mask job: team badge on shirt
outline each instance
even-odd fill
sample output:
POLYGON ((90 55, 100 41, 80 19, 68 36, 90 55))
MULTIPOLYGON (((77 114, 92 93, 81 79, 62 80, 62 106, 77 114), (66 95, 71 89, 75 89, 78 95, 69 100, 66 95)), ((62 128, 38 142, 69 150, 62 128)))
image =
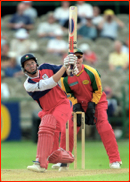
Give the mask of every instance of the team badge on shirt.
POLYGON ((46 75, 45 73, 42 77, 44 80, 47 79, 48 79, 47 73, 46 75))
POLYGON ((89 80, 84 80, 82 83, 86 85, 87 84, 89 83, 89 80))

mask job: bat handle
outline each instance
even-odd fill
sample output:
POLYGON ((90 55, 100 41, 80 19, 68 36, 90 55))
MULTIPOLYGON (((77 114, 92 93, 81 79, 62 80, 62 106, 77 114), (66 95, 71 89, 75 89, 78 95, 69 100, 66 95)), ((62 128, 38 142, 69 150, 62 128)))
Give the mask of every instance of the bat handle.
MULTIPOLYGON (((73 65, 70 65, 70 69, 72 70, 73 69, 73 65)), ((72 71, 70 72, 70 76, 73 76, 72 71)))

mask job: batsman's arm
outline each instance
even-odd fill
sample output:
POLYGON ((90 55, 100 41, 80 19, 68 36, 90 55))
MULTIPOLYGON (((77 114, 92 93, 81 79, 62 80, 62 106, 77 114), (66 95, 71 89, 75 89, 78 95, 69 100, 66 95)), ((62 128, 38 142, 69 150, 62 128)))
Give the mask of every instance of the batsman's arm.
POLYGON ((49 78, 45 80, 40 80, 39 82, 35 82, 29 79, 27 79, 24 83, 25 90, 28 92, 43 91, 48 90, 46 89, 50 89, 57 85, 56 81, 55 83, 52 77, 49 78))
POLYGON ((29 92, 40 91, 44 91, 48 89, 50 89, 56 86, 58 81, 59 81, 62 76, 66 70, 66 69, 63 65, 60 70, 55 73, 54 75, 47 79, 43 80, 43 79, 38 82, 35 82, 30 79, 27 79, 24 84, 25 90, 29 92))
POLYGON ((53 79, 56 83, 57 82, 59 81, 66 70, 66 67, 63 65, 59 71, 55 74, 53 75, 53 79))

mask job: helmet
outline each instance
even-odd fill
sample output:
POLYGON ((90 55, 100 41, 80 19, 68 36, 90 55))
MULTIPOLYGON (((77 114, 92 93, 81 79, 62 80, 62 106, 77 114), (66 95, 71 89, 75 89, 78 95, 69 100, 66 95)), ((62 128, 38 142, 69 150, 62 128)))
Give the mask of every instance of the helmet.
POLYGON ((28 53, 29 54, 26 54, 22 56, 20 61, 21 65, 21 67, 23 70, 24 72, 24 63, 28 60, 33 59, 37 64, 37 66, 39 66, 37 62, 37 58, 32 54, 28 53))
MULTIPOLYGON (((75 53, 79 53, 83 55, 83 51, 82 51, 78 48, 77 48, 74 53, 75 55, 75 53)), ((70 54, 70 52, 67 53, 70 54)))
POLYGON ((79 53, 83 55, 83 51, 81 51, 78 47, 74 53, 79 53))

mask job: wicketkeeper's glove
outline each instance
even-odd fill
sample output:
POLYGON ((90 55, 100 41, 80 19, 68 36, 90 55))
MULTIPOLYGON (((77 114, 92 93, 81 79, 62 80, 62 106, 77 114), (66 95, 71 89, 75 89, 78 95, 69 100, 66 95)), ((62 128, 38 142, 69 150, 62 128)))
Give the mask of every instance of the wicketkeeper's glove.
POLYGON ((96 104, 93 102, 89 102, 88 105, 88 107, 85 114, 85 124, 91 125, 95 125, 94 118, 95 120, 98 119, 94 116, 95 114, 95 108, 96 104))
MULTIPOLYGON (((73 112, 78 112, 79 111, 84 112, 80 103, 76 103, 78 104, 73 105, 73 112)), ((77 114, 77 126, 81 126, 81 114, 77 114)))

